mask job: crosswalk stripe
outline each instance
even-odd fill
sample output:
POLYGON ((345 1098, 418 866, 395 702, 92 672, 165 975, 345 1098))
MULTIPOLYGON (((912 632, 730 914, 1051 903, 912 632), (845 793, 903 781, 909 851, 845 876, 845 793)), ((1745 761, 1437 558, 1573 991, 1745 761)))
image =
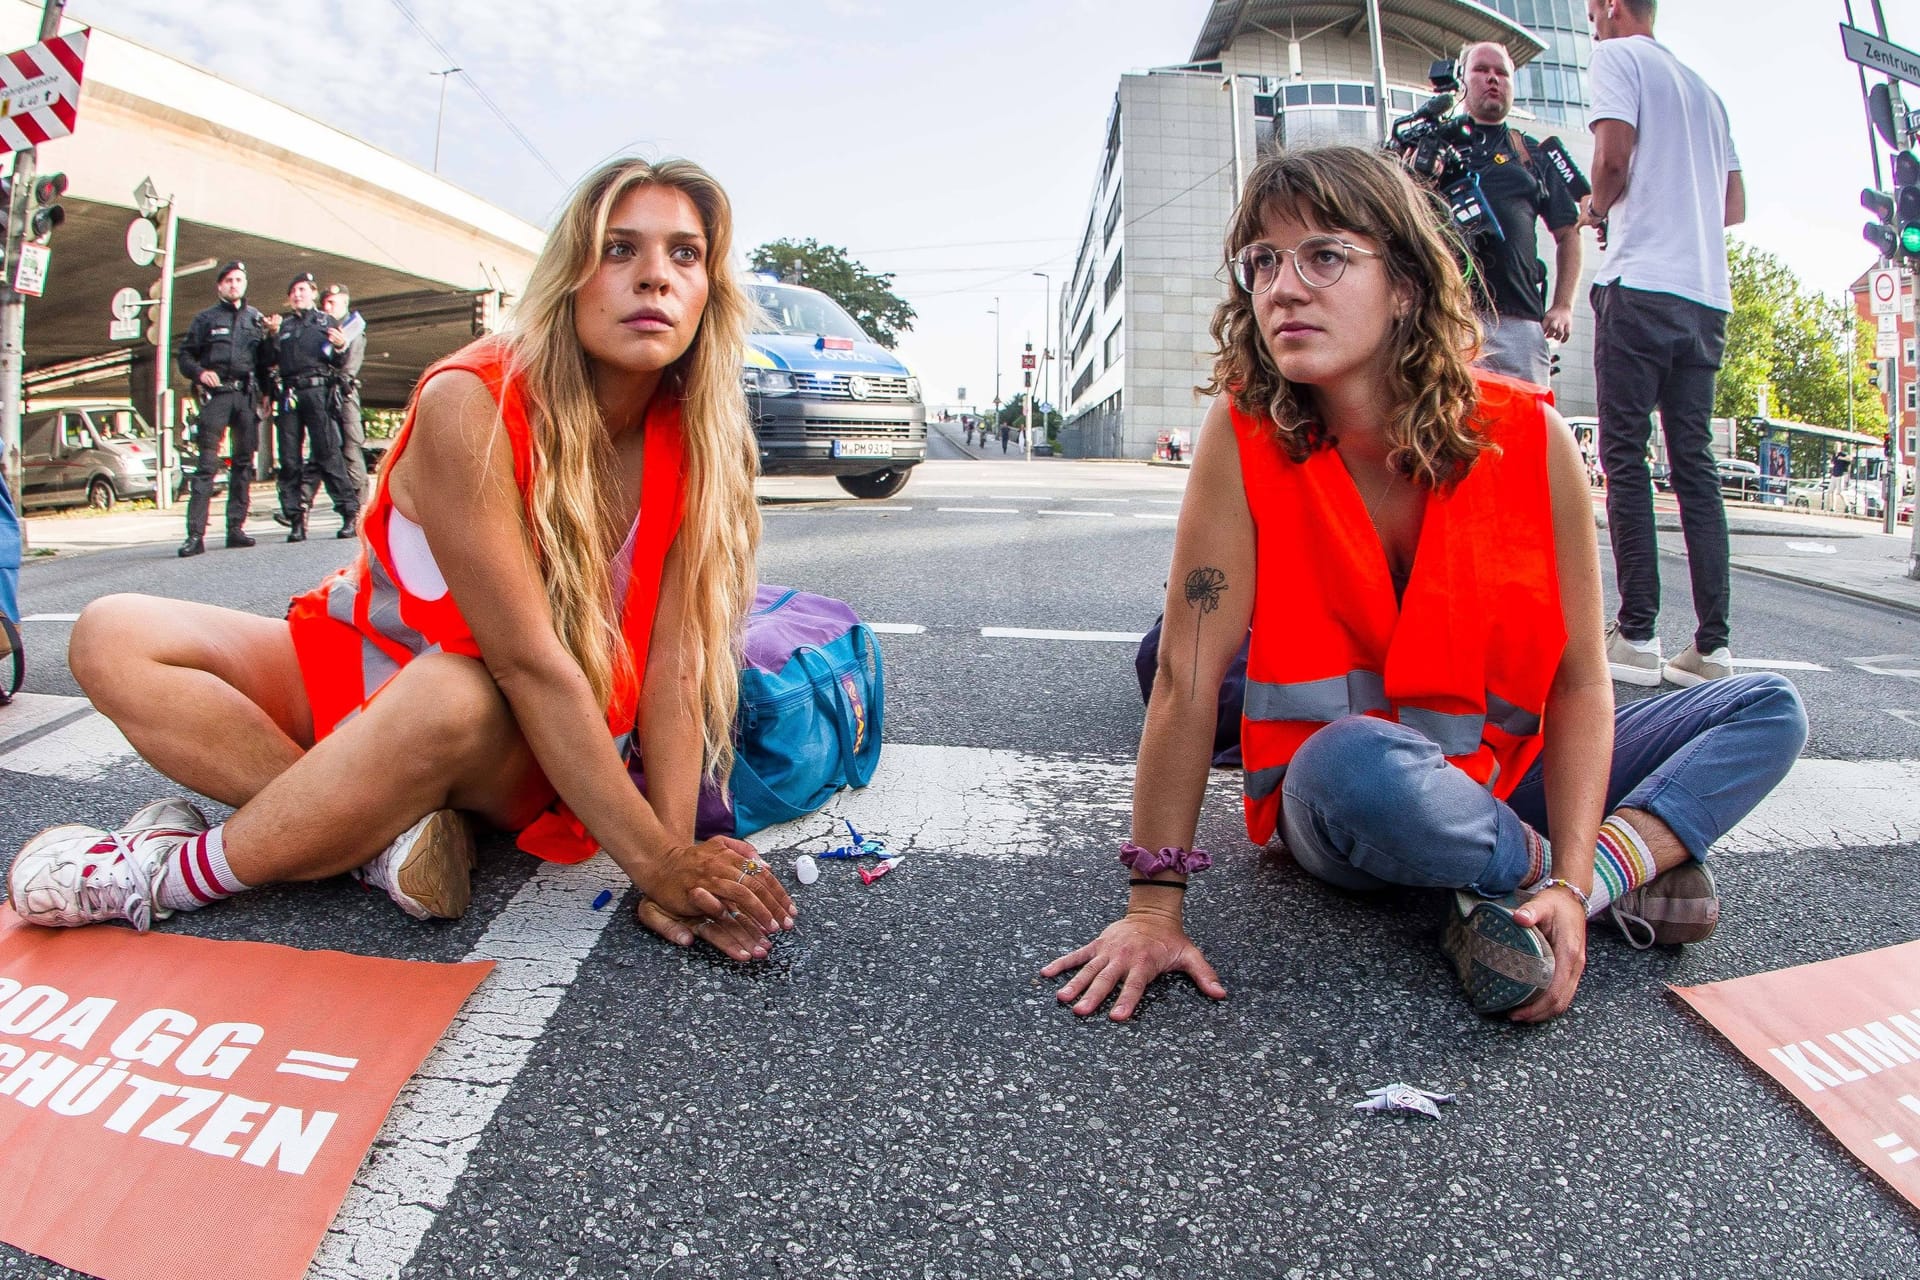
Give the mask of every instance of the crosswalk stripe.
POLYGON ((590 904, 603 888, 620 895, 631 883, 609 858, 568 866, 544 863, 496 917, 466 959, 495 961, 496 967, 464 1006, 441 1041, 399 1095, 375 1143, 375 1155, 362 1166, 307 1275, 325 1280, 356 1280, 369 1276, 397 1277, 406 1270, 440 1210, 445 1207, 474 1150, 567 993, 583 959, 621 910, 593 910, 590 904))
POLYGON ((1110 631, 1032 629, 1011 627, 982 627, 979 634, 985 638, 1004 638, 1137 643, 1143 638, 1143 633, 1110 631))
MULTIPOLYGON (((1801 760, 1774 792, 1716 846, 1717 853, 1781 854, 1804 850, 1887 846, 1909 843, 1920 826, 1920 760, 1801 760)), ((1126 809, 1133 765, 991 749, 889 744, 873 787, 842 799, 893 814, 900 827, 920 831, 922 847, 941 847, 936 825, 922 824, 918 815, 930 805, 953 802, 972 812, 979 791, 995 792, 1018 809, 1057 815, 1058 795, 1093 796, 1091 777, 1067 785, 1077 770, 1091 770, 1112 793, 1088 804, 1126 809), (1023 783, 1009 790, 991 781, 997 770, 1023 783)), ((74 782, 95 782, 136 759, 136 752, 114 726, 79 698, 23 694, 0 720, 0 770, 74 782)), ((980 628, 983 637, 1137 642, 1139 633, 1046 631, 1015 628, 980 628)), ((953 828, 948 847, 988 853, 998 838, 987 828, 953 828)), ((880 624, 896 635, 925 631, 921 624, 880 624)), ((1213 782, 1237 784, 1237 774, 1219 772, 1213 782)))
POLYGON ((33 622, 61 622, 65 623, 77 621, 79 613, 40 613, 27 615, 20 620, 24 623, 33 622))

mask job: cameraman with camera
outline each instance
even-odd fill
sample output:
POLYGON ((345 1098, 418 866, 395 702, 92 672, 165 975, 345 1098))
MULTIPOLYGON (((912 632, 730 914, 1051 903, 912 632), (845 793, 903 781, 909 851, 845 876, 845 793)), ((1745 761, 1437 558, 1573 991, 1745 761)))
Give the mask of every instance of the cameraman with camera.
POLYGON ((1577 195, 1563 175, 1575 171, 1556 137, 1542 143, 1506 124, 1512 102, 1514 65, 1508 51, 1495 41, 1472 45, 1465 53, 1465 111, 1474 123, 1471 140, 1460 149, 1471 172, 1478 175, 1487 209, 1496 227, 1465 235, 1472 261, 1475 299, 1485 336, 1480 365, 1543 386, 1549 385, 1550 363, 1547 339, 1564 342, 1571 334, 1573 301, 1583 262, 1577 195), (1551 305, 1547 302, 1545 265, 1538 260, 1536 222, 1543 219, 1556 244, 1551 305))

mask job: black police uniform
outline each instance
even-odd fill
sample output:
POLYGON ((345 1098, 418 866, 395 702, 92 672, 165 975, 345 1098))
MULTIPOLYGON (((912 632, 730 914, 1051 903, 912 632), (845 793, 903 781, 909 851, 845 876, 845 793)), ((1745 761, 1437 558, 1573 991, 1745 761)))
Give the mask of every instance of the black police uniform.
POLYGON ((1573 197, 1542 152, 1540 141, 1505 126, 1476 126, 1473 143, 1464 150, 1469 167, 1479 173, 1484 198, 1505 236, 1504 242, 1485 235, 1474 237, 1469 247, 1475 263, 1475 309, 1506 319, 1544 320, 1547 299, 1545 266, 1538 258, 1537 222, 1542 220, 1555 232, 1575 224, 1580 214, 1573 197))
POLYGON ((193 386, 200 402, 196 433, 199 456, 191 481, 187 517, 189 545, 205 537, 211 497, 220 461, 222 433, 232 430, 226 521, 229 545, 246 545, 243 527, 248 515, 258 441, 258 424, 255 405, 276 354, 261 313, 243 300, 232 304, 222 300, 198 313, 192 320, 178 356, 178 368, 193 386), (211 371, 221 380, 215 388, 205 388, 200 374, 211 371))
POLYGON ((327 334, 335 322, 317 307, 283 314, 276 339, 278 392, 277 401, 278 497, 290 525, 289 541, 305 540, 307 513, 302 504, 303 438, 311 454, 311 459, 342 522, 341 536, 349 536, 358 516, 359 498, 350 485, 342 456, 338 428, 329 407, 331 386, 339 354, 329 345, 327 334))
MULTIPOLYGON (((367 340, 365 326, 338 357, 339 364, 331 370, 332 381, 329 390, 329 411, 335 420, 341 441, 341 452, 350 487, 357 501, 364 502, 368 492, 359 373, 365 358, 367 340)), ((310 460, 303 470, 301 489, 301 509, 309 512, 322 479, 318 469, 310 460)), ((336 327, 344 322, 329 318, 330 324, 336 327)))

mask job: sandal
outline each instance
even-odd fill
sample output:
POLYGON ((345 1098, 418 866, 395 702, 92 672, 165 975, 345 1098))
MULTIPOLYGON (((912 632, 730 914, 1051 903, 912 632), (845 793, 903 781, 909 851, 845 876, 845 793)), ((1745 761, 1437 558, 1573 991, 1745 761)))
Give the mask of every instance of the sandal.
POLYGON ((1442 949, 1453 962, 1470 1004, 1477 1012, 1491 1014, 1519 1007, 1543 993, 1553 980, 1554 963, 1550 945, 1538 929, 1516 923, 1510 902, 1489 900, 1464 891, 1454 892, 1441 942, 1442 949))

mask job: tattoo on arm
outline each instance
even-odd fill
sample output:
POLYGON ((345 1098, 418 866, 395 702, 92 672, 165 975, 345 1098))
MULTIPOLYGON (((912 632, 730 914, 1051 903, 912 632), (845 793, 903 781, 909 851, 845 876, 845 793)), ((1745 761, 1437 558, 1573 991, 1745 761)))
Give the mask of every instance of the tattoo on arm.
POLYGON ((1191 677, 1190 696, 1197 691, 1197 676, 1201 622, 1204 616, 1219 608, 1221 594, 1228 589, 1224 572, 1214 567, 1201 567, 1193 570, 1184 581, 1185 600, 1190 607, 1196 610, 1196 644, 1195 662, 1191 677))

